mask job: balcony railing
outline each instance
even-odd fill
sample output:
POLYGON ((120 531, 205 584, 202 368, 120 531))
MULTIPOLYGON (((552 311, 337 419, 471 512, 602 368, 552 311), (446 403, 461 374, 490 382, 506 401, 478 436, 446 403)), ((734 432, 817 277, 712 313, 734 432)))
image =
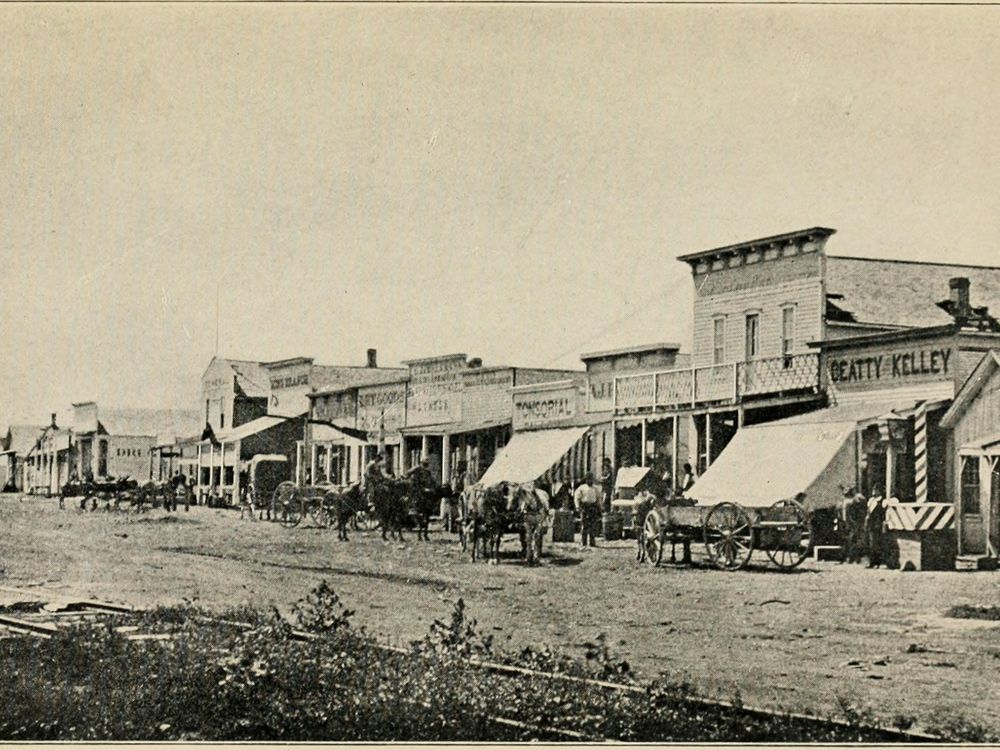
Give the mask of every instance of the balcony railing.
POLYGON ((677 408, 712 403, 735 403, 745 398, 815 390, 819 388, 819 358, 816 352, 746 361, 615 377, 614 410, 653 409, 658 407, 677 408))

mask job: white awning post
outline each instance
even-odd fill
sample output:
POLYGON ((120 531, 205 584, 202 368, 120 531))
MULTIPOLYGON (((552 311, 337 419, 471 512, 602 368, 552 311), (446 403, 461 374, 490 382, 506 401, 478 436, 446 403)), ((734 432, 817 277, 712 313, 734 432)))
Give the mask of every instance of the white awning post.
POLYGON ((710 412, 706 411, 705 416, 705 467, 706 469, 712 464, 711 451, 711 425, 710 412))
MULTIPOLYGON (((237 503, 239 500, 241 488, 240 479, 240 442, 235 442, 234 447, 233 476, 233 495, 232 500, 237 503)), ((223 454, 223 461, 224 459, 224 452, 223 454)))
POLYGON ((887 444, 886 449, 885 487, 885 498, 893 497, 894 475, 895 465, 895 449, 891 438, 887 444))
POLYGON ((429 436, 425 434, 421 436, 421 455, 420 453, 421 460, 426 460, 429 456, 429 436))
POLYGON ((326 452, 325 471, 326 481, 331 482, 333 481, 331 476, 332 468, 332 462, 333 446, 331 442, 326 445, 326 452))
POLYGON ((441 472, 442 474, 441 481, 442 485, 450 480, 451 457, 450 436, 446 434, 442 436, 442 454, 441 472))
POLYGON ((646 467, 647 434, 647 421, 644 416, 641 422, 641 440, 640 463, 640 467, 646 467))
POLYGON ((315 442, 310 445, 310 483, 315 484, 316 480, 316 472, 318 457, 318 446, 315 442))
POLYGON ((672 455, 672 472, 671 476, 673 486, 676 487, 679 467, 679 415, 674 415, 672 429, 673 438, 672 455))

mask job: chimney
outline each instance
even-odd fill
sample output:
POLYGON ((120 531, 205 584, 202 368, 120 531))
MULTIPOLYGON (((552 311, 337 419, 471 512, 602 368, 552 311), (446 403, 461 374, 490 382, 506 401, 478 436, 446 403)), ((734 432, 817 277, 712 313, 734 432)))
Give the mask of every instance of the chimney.
POLYGON ((367 368, 377 368, 377 349, 371 348, 367 350, 367 368))
POLYGON ((56 413, 51 413, 51 420, 50 425, 53 429, 57 427, 56 417, 56 413))
POLYGON ((967 317, 971 311, 970 306, 970 280, 966 277, 957 277, 949 279, 950 299, 952 306, 952 314, 956 317, 967 317))
POLYGON ((471 358, 467 364, 468 368, 473 369, 477 369, 482 367, 482 358, 471 358))

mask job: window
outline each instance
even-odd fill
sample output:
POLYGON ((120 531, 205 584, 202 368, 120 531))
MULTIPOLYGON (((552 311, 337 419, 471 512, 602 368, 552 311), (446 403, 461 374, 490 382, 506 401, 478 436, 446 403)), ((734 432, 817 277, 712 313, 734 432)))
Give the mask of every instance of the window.
POLYGON ((713 364, 722 364, 725 360, 725 318, 720 317, 713 320, 713 364))
POLYGON ((760 351, 760 317, 759 313, 750 313, 746 315, 746 331, 745 358, 749 360, 759 355, 760 351))
POLYGON ((980 515, 979 457, 969 457, 965 459, 961 477, 961 507, 963 515, 980 515))
POLYGON ((206 425, 210 423, 210 400, 205 400, 205 421, 206 425))
POLYGON ((225 427, 225 416, 224 411, 223 412, 220 407, 220 420, 219 418, 220 425, 220 429, 226 428, 225 427))
POLYGON ((782 337, 781 350, 783 357, 784 368, 787 368, 791 366, 795 335, 795 308, 791 306, 782 307, 782 337))

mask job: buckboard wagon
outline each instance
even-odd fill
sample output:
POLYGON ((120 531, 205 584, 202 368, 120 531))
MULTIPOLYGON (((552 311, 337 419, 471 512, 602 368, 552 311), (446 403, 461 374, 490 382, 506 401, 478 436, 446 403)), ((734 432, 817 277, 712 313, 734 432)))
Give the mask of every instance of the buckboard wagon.
POLYGON ((780 569, 793 569, 810 554, 811 526, 808 512, 796 500, 781 500, 768 507, 746 507, 733 502, 724 502, 709 506, 657 506, 647 513, 643 526, 643 542, 647 561, 654 566, 661 562, 665 545, 703 540, 710 561, 723 570, 737 570, 747 565, 754 551, 763 551, 780 569))

